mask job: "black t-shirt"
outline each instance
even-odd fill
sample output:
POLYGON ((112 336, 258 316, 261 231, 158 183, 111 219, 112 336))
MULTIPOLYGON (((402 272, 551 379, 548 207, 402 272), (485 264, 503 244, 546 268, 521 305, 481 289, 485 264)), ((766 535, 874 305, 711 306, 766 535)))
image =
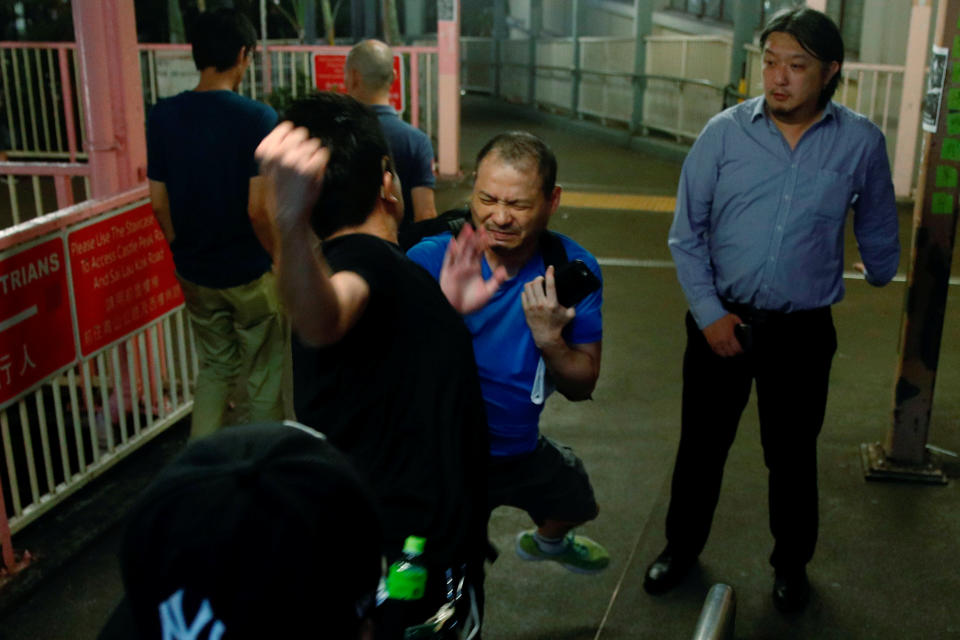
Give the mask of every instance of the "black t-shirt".
POLYGON ((352 234, 324 243, 323 253, 333 272, 352 271, 361 276, 371 288, 368 304, 357 324, 336 344, 321 348, 307 348, 295 337, 293 341, 294 399, 297 420, 322 432, 367 475, 381 503, 388 557, 398 555, 406 535, 419 535, 427 538, 424 560, 431 565, 453 566, 486 550, 486 486, 487 428, 470 333, 428 272, 405 257, 396 245, 370 235, 352 234))
POLYGON ((212 288, 235 287, 252 281, 270 270, 272 261, 256 236, 248 214, 249 180, 259 174, 253 151, 277 123, 277 113, 270 107, 227 90, 212 91, 187 91, 160 101, 151 109, 147 128, 148 178, 165 184, 168 193, 171 219, 176 235, 171 247, 178 274, 193 283, 212 288))

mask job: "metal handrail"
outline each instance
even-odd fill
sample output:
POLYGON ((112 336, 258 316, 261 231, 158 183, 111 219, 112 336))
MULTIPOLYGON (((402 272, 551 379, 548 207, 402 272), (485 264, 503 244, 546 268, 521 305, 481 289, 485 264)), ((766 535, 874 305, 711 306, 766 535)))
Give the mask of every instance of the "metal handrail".
POLYGON ((614 77, 631 79, 636 82, 643 79, 650 80, 659 80, 675 82, 679 84, 690 84, 714 89, 721 92, 725 91, 725 87, 720 86, 708 80, 656 74, 639 74, 628 72, 593 70, 568 66, 531 64, 527 62, 504 61, 497 63, 492 63, 496 66, 529 68, 533 66, 537 71, 557 71, 605 77, 614 77))
POLYGON ((736 600, 733 588, 728 585, 719 583, 712 586, 706 598, 692 640, 732 640, 734 636, 734 628, 736 608, 736 600))

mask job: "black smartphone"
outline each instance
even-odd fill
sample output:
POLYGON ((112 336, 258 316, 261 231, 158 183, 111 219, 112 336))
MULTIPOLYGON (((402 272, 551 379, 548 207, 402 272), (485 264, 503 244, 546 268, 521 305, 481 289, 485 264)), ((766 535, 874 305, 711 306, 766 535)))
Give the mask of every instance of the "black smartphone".
POLYGON ((587 295, 600 288, 601 284, 599 279, 587 266, 582 260, 577 259, 555 268, 555 282, 558 300, 559 304, 565 307, 571 307, 577 304, 587 295))
POLYGON ((734 326, 734 334, 741 346, 744 352, 749 352, 752 350, 753 342, 753 333, 751 324, 741 323, 734 326))

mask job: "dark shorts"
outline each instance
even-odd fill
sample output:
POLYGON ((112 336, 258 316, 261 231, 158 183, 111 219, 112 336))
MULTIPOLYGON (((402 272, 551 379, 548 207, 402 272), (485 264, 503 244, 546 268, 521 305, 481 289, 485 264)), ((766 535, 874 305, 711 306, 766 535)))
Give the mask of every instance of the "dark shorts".
POLYGON ((598 509, 591 484, 582 462, 570 448, 540 435, 537 447, 532 453, 515 456, 491 457, 489 466, 488 497, 491 510, 502 505, 517 507, 526 511, 539 527, 547 519, 578 523, 592 520, 598 515, 598 509))

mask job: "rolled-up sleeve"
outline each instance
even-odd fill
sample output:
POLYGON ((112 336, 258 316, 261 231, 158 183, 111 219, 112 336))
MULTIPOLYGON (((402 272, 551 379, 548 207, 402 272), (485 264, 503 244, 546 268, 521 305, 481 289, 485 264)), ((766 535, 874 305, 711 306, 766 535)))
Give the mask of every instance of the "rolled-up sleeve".
POLYGON ((692 147, 683 164, 677 195, 676 209, 668 238, 668 244, 676 267, 678 279, 696 323, 701 329, 711 324, 726 314, 717 293, 708 245, 708 237, 710 229, 710 217, 717 180, 719 161, 722 150, 722 138, 718 131, 719 127, 708 124, 692 147))
POLYGON ((874 286, 882 286, 890 282, 897 272, 900 254, 898 215, 884 137, 879 133, 871 147, 866 164, 865 182, 861 195, 854 204, 854 230, 860 254, 867 271, 866 280, 874 286))

